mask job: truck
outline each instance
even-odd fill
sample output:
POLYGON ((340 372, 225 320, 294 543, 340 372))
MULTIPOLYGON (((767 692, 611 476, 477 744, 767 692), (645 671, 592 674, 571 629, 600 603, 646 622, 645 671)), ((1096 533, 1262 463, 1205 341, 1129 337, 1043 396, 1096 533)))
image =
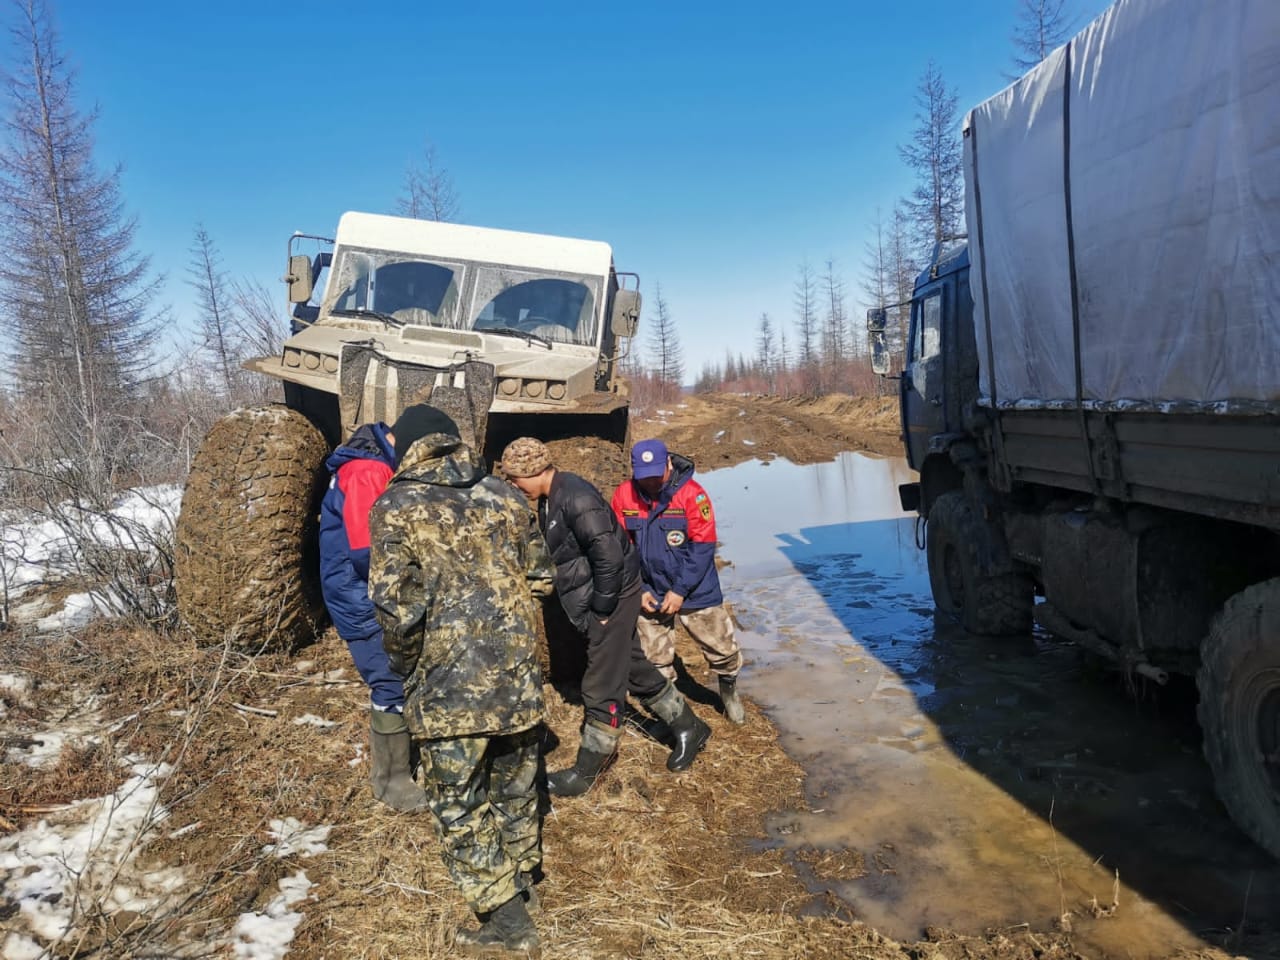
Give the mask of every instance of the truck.
MULTIPOLYGON (((1038 626, 1156 684, 1178 674, 1195 678, 1203 747, 1221 801, 1240 829, 1280 858, 1280 5, 1271 0, 1121 0, 1006 90, 969 111, 963 126, 966 237, 938 241, 912 292, 899 394, 905 455, 920 479, 900 488, 902 508, 924 519, 928 574, 937 610, 979 635, 1015 634, 1038 626)), ((888 312, 903 303, 867 312, 874 369, 889 370, 888 312)))
POLYGON ((350 211, 340 218, 334 237, 296 234, 289 239, 286 281, 292 306, 291 332, 279 355, 249 360, 245 367, 282 382, 284 403, 240 408, 215 423, 193 459, 176 526, 175 581, 179 616, 199 641, 248 650, 291 649, 314 638, 327 621, 318 583, 318 504, 329 478, 323 464, 330 451, 363 422, 393 422, 405 407, 426 401, 450 413, 468 443, 493 465, 510 439, 529 434, 549 443, 560 465, 607 485, 625 478, 630 389, 618 366, 638 326, 641 303, 637 275, 616 271, 608 243, 350 211))

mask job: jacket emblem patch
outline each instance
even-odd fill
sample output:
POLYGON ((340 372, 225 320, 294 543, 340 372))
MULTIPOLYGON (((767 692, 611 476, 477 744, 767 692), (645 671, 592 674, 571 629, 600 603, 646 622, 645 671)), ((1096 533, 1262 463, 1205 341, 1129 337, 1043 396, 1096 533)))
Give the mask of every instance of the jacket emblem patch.
POLYGON ((711 506, 709 502, 703 502, 700 506, 699 511, 701 516, 704 521, 708 521, 710 519, 711 511, 711 506))
POLYGON ((669 546, 676 547, 682 546, 686 540, 686 534, 682 531, 677 529, 668 531, 666 535, 666 541, 669 546))

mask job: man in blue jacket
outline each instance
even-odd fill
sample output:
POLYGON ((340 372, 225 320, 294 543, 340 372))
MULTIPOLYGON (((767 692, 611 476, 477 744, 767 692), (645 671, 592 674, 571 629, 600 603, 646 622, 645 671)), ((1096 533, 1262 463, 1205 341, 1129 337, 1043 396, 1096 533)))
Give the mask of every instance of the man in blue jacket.
POLYGON ((650 439, 636 443, 632 451, 632 480, 624 481, 613 493, 612 507, 620 525, 628 532, 640 556, 644 582, 642 614, 636 627, 645 653, 663 675, 674 681, 675 635, 677 617, 699 647, 716 677, 726 717, 733 724, 745 723, 745 712, 736 687, 743 660, 731 618, 725 608, 715 561, 717 538, 714 510, 707 492, 694 478, 694 463, 686 457, 670 453, 662 440, 650 439))
POLYGON ((401 813, 426 810, 426 795, 413 779, 411 737, 403 715, 405 697, 402 679, 391 670, 382 635, 368 591, 370 541, 369 510, 387 486, 398 462, 395 435, 383 422, 362 425, 326 461, 332 477, 320 509, 320 558, 322 595, 339 635, 346 643, 361 676, 370 689, 370 755, 372 792, 375 798, 401 813))

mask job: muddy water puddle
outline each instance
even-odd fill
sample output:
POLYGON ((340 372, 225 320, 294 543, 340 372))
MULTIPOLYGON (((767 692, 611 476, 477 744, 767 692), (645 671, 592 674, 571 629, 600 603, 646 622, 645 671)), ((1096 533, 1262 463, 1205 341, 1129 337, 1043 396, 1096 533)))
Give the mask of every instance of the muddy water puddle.
POLYGON ((749 463, 701 476, 717 507, 725 589, 742 626, 742 643, 750 661, 742 685, 781 729, 783 745, 806 769, 811 813, 774 817, 771 842, 796 853, 797 867, 816 890, 830 890, 860 919, 899 939, 916 939, 928 925, 970 934, 1026 923, 1035 931, 1068 924, 1085 953, 1163 957, 1247 925, 1255 930, 1280 915, 1280 867, 1245 840, 1220 808, 1200 752, 1192 689, 1126 690, 1120 677, 1092 670, 1074 647, 1039 634, 1002 642, 972 636, 935 618, 923 553, 915 547, 915 521, 899 510, 896 485, 912 478, 903 461, 845 454, 830 463, 801 467, 782 461, 749 463))

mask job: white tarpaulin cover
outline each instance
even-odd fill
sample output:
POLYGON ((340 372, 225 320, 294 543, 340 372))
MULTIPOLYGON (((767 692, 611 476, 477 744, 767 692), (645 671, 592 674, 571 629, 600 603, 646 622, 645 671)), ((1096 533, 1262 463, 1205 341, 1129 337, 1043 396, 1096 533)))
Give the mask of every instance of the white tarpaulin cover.
POLYGON ((965 161, 971 276, 984 402, 992 402, 985 310, 988 305, 997 405, 1075 404, 1076 377, 1063 133, 1069 133, 1070 206, 1077 280, 1082 394, 1087 406, 1165 403, 1211 410, 1261 411, 1280 407, 1280 0, 1119 0, 1073 40, 1008 89, 973 109, 966 122, 965 161), (1069 129, 1064 128, 1064 90, 1069 62, 1069 129))

